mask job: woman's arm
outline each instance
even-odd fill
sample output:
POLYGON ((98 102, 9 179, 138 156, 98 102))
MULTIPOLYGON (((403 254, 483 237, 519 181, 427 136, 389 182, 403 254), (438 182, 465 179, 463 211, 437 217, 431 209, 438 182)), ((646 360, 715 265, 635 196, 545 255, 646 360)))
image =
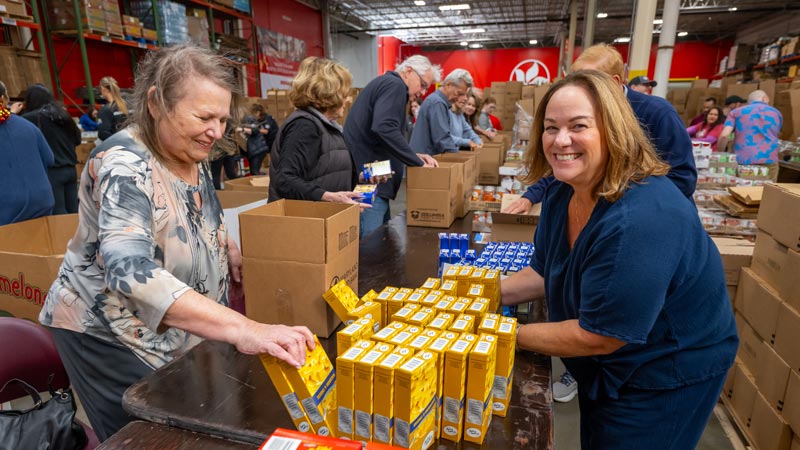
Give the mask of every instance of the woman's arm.
POLYGON ((511 276, 501 281, 500 289, 501 293, 501 304, 506 305, 514 305, 528 301, 544 299, 545 294, 544 283, 544 278, 529 266, 511 276))
POLYGON ((690 137, 695 137, 696 134, 702 124, 702 123, 699 125, 693 125, 686 128, 686 130, 690 137))
POLYGON ((528 324, 520 326, 517 337, 517 345, 522 349, 553 356, 566 357, 572 357, 602 355, 612 353, 626 344, 625 342, 615 338, 601 335, 586 330, 580 327, 578 320, 569 320, 561 322, 528 324))

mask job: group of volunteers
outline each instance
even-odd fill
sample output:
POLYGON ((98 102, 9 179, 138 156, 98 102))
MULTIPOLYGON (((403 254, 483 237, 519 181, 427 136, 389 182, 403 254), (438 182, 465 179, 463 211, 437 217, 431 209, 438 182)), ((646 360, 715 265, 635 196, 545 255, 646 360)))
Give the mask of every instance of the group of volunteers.
MULTIPOLYGON (((703 228, 691 198, 697 179, 689 135, 668 102, 626 88, 621 55, 610 46, 600 45, 584 49, 567 76, 552 85, 535 113, 529 146, 524 159, 531 190, 513 209, 518 212, 543 201, 531 265, 500 283, 503 305, 546 300, 549 320, 519 327, 518 348, 561 357, 579 387, 582 449, 695 448, 736 354, 738 339, 719 252, 703 228)), ((228 129, 239 127, 243 99, 228 61, 209 50, 182 44, 148 53, 138 68, 124 126, 92 151, 77 188, 79 224, 39 319, 51 331, 73 385, 99 438, 106 439, 132 419, 121 407, 124 389, 205 339, 228 342, 245 354, 267 353, 300 367, 315 341, 307 327, 257 323, 228 307, 229 288, 243 277, 241 252, 230 238, 206 158, 228 129)), ((288 95, 296 109, 277 131, 271 150, 269 201, 285 198, 361 204, 352 189, 359 183, 378 183, 373 205, 362 205, 361 232, 365 236, 390 219, 389 201, 397 195, 406 166, 436 167, 435 154, 469 148, 495 136, 487 117, 492 108, 471 94, 472 75, 457 68, 442 78, 441 69, 417 54, 367 84, 351 106, 344 127, 338 124, 350 99, 352 76, 346 67, 331 59, 312 57, 303 61, 288 95), (368 162, 390 160, 394 177, 364 180, 359 169, 368 162), (407 132, 410 101, 421 101, 409 142, 407 132)))

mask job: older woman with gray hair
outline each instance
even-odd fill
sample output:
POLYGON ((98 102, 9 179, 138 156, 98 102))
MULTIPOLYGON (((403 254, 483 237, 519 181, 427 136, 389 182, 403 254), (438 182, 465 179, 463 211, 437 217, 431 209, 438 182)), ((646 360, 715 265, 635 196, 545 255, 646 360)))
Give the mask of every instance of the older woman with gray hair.
POLYGON ((460 68, 452 71, 444 80, 441 87, 427 98, 421 105, 411 139, 410 144, 416 151, 432 155, 448 152, 456 152, 460 149, 451 134, 450 121, 450 110, 453 104, 466 101, 468 89, 473 86, 473 79, 469 72, 460 68))
POLYGON ((235 78, 226 59, 208 50, 190 46, 177 46, 150 52, 139 66, 129 126, 107 139, 93 151, 81 177, 79 223, 38 320, 51 330, 59 353, 93 427, 101 440, 109 437, 132 419, 122 410, 121 399, 127 387, 182 354, 204 338, 228 342, 245 354, 267 353, 298 367, 304 363, 306 347, 314 348, 313 336, 307 328, 257 323, 227 307, 229 282, 241 280, 241 255, 228 234, 221 207, 216 196, 207 164, 203 164, 216 140, 221 139, 227 122, 237 115, 241 96, 235 87, 235 78))

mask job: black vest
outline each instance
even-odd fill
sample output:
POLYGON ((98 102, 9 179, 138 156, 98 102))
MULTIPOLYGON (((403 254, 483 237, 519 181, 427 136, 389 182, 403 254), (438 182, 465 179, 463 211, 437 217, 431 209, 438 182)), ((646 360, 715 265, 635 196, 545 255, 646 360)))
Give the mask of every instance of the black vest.
POLYGON ((323 120, 311 111, 296 109, 286 120, 277 136, 270 156, 271 176, 269 191, 269 202, 275 201, 283 197, 278 194, 276 186, 281 181, 274 179, 274 174, 281 162, 281 155, 282 133, 289 123, 300 118, 308 118, 317 126, 322 138, 318 148, 308 148, 304 150, 310 152, 318 151, 320 154, 317 165, 308 171, 306 181, 313 183, 326 191, 334 192, 343 191, 351 191, 354 187, 354 164, 351 155, 346 146, 341 129, 328 122, 323 120))

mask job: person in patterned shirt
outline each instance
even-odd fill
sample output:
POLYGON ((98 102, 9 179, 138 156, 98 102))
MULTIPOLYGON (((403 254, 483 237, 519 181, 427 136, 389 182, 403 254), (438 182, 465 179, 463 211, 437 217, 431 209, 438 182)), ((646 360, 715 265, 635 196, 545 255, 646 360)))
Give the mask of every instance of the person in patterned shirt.
POLYGON ((769 175, 774 182, 777 178, 779 155, 779 135, 783 121, 780 111, 769 105, 769 97, 763 90, 756 90, 748 95, 748 104, 739 108, 733 109, 727 117, 725 124, 718 141, 718 148, 722 149, 726 148, 731 132, 735 132, 734 141, 734 150, 738 164, 764 166, 769 167, 769 175))

